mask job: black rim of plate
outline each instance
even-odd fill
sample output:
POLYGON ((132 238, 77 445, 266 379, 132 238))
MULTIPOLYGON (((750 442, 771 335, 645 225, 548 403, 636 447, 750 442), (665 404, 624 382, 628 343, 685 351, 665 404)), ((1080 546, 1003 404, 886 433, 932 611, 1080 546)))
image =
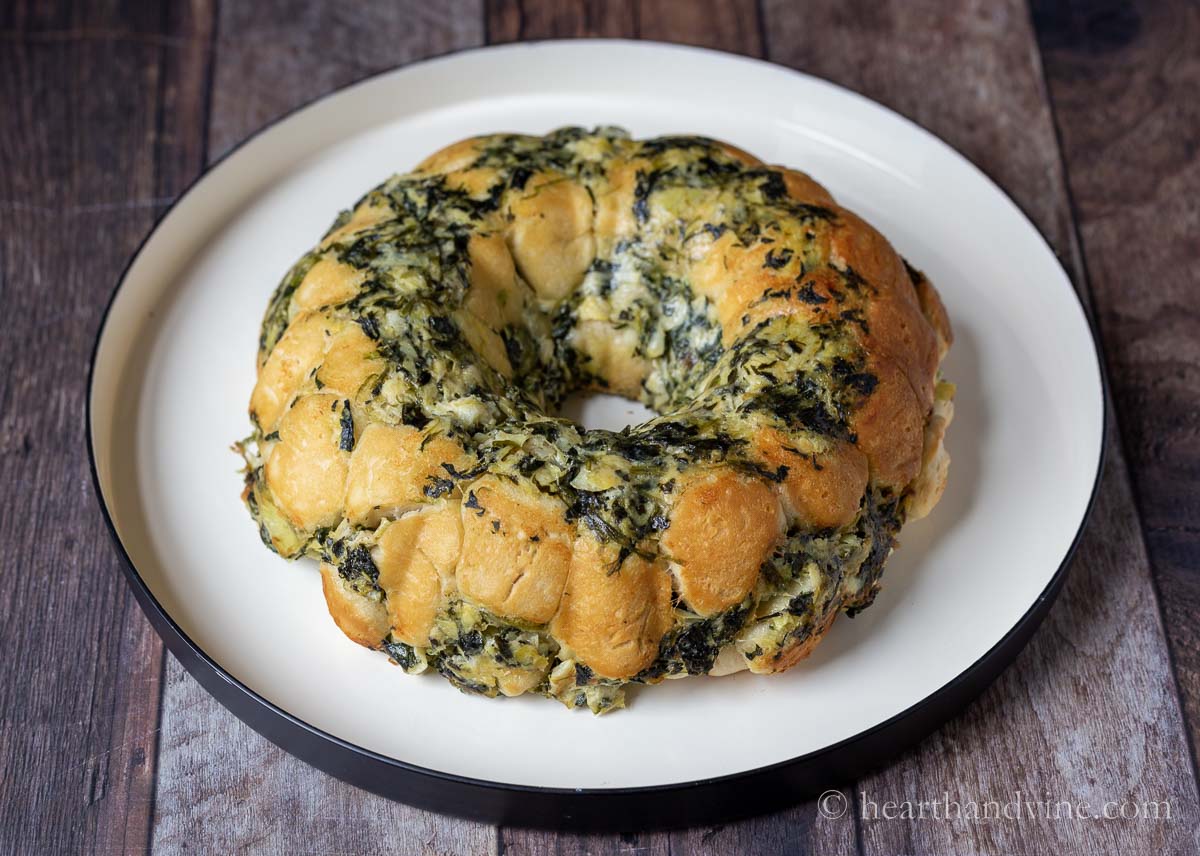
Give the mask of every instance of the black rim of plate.
MULTIPOLYGON (((171 212, 222 164, 253 140, 294 115, 363 83, 415 66, 457 55, 557 43, 552 40, 449 52, 376 73, 295 107, 251 134, 203 170, 159 216, 122 271, 103 311, 89 362, 85 423, 86 443, 94 493, 129 585, 155 630, 186 670, 228 710, 276 745, 318 769, 358 787, 416 807, 496 824, 570 830, 630 831, 714 824, 788 807, 824 791, 846 785, 932 733, 988 687, 1027 644, 1060 591, 1096 501, 1105 463, 1105 441, 1110 421, 1108 380, 1093 319, 1074 288, 1070 289, 1087 323, 1099 371, 1102 412, 1100 449, 1089 500, 1070 545, 1057 570, 1028 610, 992 648, 949 682, 909 708, 864 731, 822 749, 756 769, 706 779, 661 785, 605 789, 541 787, 488 781, 430 769, 376 753, 310 725, 264 698, 225 670, 184 632, 150 591, 121 540, 101 487, 92 428, 92 412, 97 358, 111 312, 132 267, 171 212)), ((931 132, 874 101, 837 86, 851 98, 862 99, 900 119, 955 153, 1015 207, 1053 253, 1047 237, 1009 194, 977 166, 931 132)), ((575 41, 699 52, 798 74, 785 66, 718 51, 658 42, 614 39, 575 41)))

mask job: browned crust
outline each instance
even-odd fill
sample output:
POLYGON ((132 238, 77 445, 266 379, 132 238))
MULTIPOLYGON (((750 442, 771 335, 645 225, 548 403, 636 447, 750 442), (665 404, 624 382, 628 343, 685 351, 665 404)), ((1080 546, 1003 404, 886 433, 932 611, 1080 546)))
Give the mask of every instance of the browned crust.
POLYGON ((462 530, 458 507, 450 502, 386 523, 380 527, 372 555, 379 572, 378 583, 386 595, 386 607, 392 633, 401 641, 414 646, 426 646, 438 609, 455 590, 455 570, 462 547, 462 530))
POLYGON ((355 296, 366 276, 364 272, 338 261, 334 254, 327 252, 309 270, 293 295, 293 305, 303 311, 316 311, 326 307, 347 302, 355 296))
POLYGON ((305 531, 336 525, 343 513, 342 499, 350 456, 338 447, 341 402, 336 395, 317 393, 300 397, 279 421, 279 440, 271 450, 264 468, 265 479, 278 505, 295 528, 305 531))
POLYGON ((858 513, 868 482, 867 458, 858 448, 844 441, 804 436, 788 436, 770 426, 760 426, 753 436, 752 447, 757 460, 769 469, 786 473, 778 488, 789 516, 802 522, 813 529, 836 529, 852 522, 858 513))
POLYGON ((867 457, 872 478, 878 484, 902 492, 916 477, 920 469, 925 421, 932 405, 924 406, 901 370, 888 357, 872 355, 868 362, 868 368, 876 378, 876 387, 851 418, 851 426, 857 437, 857 445, 867 457))
POLYGON ((508 230, 508 243, 518 270, 541 299, 551 301, 561 300, 577 287, 595 255, 596 242, 593 227, 593 200, 586 188, 559 175, 542 174, 529 180, 526 195, 514 201, 509 208, 514 220, 508 230))
POLYGON ((412 426, 392 426, 377 422, 368 424, 357 439, 345 483, 345 509, 347 518, 354 524, 376 525, 383 518, 400 516, 429 502, 424 490, 432 480, 446 476, 445 465, 464 467, 469 465, 462 447, 455 441, 439 436, 428 436, 412 426))
POLYGON ((551 632, 594 672, 603 677, 619 679, 632 677, 652 663, 657 655, 659 642, 671 625, 671 579, 663 561, 646 561, 635 554, 621 560, 618 548, 612 544, 601 544, 588 532, 579 535, 574 544, 569 574, 560 607, 550 624, 551 632))
POLYGON ((470 286, 462 307, 456 314, 456 321, 472 349, 483 357, 486 362, 506 377, 511 377, 512 369, 500 331, 506 327, 518 322, 522 315, 529 293, 528 287, 518 276, 512 254, 502 234, 476 234, 471 237, 468 248, 470 260, 470 286))
POLYGON ((782 166, 776 165, 771 168, 781 173, 789 196, 795 201, 822 207, 834 207, 834 198, 826 188, 805 172, 782 166))
POLYGON ((702 616, 713 615, 740 603, 754 588, 761 567, 784 531, 784 517, 774 492, 763 480, 749 477, 728 468, 720 468, 695 474, 683 484, 670 515, 670 524, 661 540, 662 550, 673 564, 681 596, 691 608, 702 616))
MULTIPOLYGON (((785 315, 794 315, 817 320, 829 320, 834 301, 825 304, 809 303, 794 298, 801 286, 797 279, 802 261, 796 256, 781 267, 772 268, 765 264, 766 258, 774 249, 773 244, 759 243, 745 247, 729 232, 717 240, 693 272, 693 280, 698 291, 713 300, 726 344, 736 340, 742 331, 767 318, 785 315)), ((816 283, 817 289, 827 289, 831 273, 814 272, 805 278, 816 283)))
POLYGON ((915 286, 922 312, 932 327, 937 337, 939 361, 943 359, 953 343, 953 333, 948 313, 938 292, 921 271, 910 271, 916 278, 915 286))
POLYGON ((257 381, 251 397, 249 412, 265 434, 274 431, 280 418, 292 403, 294 397, 308 378, 313 369, 320 364, 332 333, 341 326, 337 321, 319 313, 300 313, 295 317, 259 369, 257 381))
POLYGON ((469 167, 475 160, 478 154, 481 137, 470 137, 451 144, 430 155, 418 164, 416 172, 443 174, 460 171, 469 167))
POLYGON ((457 572, 458 584, 464 595, 498 615, 539 624, 548 622, 558 610, 571 562, 572 527, 565 520, 566 507, 561 501, 539 494, 537 490, 490 475, 477 480, 469 489, 468 500, 462 507, 463 549, 457 572))
POLYGON ((325 390, 342 395, 346 399, 358 400, 362 387, 384 369, 384 362, 372 340, 356 325, 349 325, 331 339, 323 361, 315 376, 325 390))
POLYGON ((326 248, 360 232, 368 229, 391 216, 393 211, 386 205, 376 205, 369 200, 354 210, 349 220, 341 226, 330 231, 320 243, 320 248, 326 248))
POLYGON ((335 568, 327 563, 322 563, 320 568, 322 580, 322 588, 329 612, 335 623, 349 639, 361 645, 374 649, 379 648, 391 628, 388 613, 383 603, 365 598, 346 586, 335 568))
POLYGON ((773 672, 780 672, 788 670, 810 655, 831 627, 838 614, 838 610, 829 610, 822 619, 820 624, 807 636, 793 641, 778 652, 778 654, 771 662, 773 672))
POLYGON ((738 161, 747 166, 753 167, 762 165, 763 162, 755 156, 729 143, 722 141, 714 140, 714 142, 721 151, 738 161))

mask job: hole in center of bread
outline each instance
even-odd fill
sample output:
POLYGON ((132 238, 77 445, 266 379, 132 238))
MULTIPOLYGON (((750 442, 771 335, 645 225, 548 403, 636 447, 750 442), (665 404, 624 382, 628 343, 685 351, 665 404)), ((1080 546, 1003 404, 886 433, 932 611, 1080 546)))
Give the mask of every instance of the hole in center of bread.
POLYGON ((586 429, 598 429, 618 432, 626 427, 639 425, 655 416, 656 412, 638 402, 611 394, 588 392, 576 392, 567 397, 557 415, 571 420, 586 429))

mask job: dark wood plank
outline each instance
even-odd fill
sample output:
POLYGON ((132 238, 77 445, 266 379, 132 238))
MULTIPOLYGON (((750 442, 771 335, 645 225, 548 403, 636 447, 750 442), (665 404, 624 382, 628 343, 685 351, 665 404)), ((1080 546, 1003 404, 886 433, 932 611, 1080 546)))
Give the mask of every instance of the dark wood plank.
POLYGON ((87 362, 101 309, 124 264, 170 194, 199 166, 194 153, 177 142, 196 138, 203 122, 196 98, 181 99, 186 80, 203 79, 204 51, 194 49, 208 14, 201 2, 185 15, 151 3, 120 11, 98 5, 10 4, 0 14, 0 99, 6 109, 0 128, 0 309, 12 327, 0 340, 0 480, 7 487, 0 536, 8 547, 7 583, 0 594, 0 643, 6 653, 0 696, 0 851, 24 853, 134 853, 146 848, 151 805, 162 649, 124 583, 92 494, 82 431, 87 362), (169 109, 173 138, 164 138, 160 116, 169 109))
MULTIPOLYGON (((363 852, 485 853, 496 847, 492 828, 429 813, 365 793, 317 771, 270 744, 220 706, 171 659, 167 661, 153 834, 154 852, 356 853, 363 852)), ((403 3, 314 4, 278 2, 222 5, 216 30, 211 121, 207 142, 211 160, 277 116, 335 88, 389 67, 480 43, 482 39, 482 9, 472 0, 432 5, 414 0, 403 3)))
POLYGON ((1200 562, 1200 433, 1195 429, 1200 392, 1200 265, 1200 6, 1184 2, 1148 4, 1050 1, 1034 3, 1034 18, 1043 52, 1046 77, 1067 164, 1067 173, 1125 445, 1188 719, 1193 755, 1200 747, 1200 562))
POLYGON ((489 44, 539 39, 584 37, 603 38, 625 38, 636 32, 635 0, 578 0, 574 2, 527 2, 523 0, 486 0, 486 36, 489 44))
POLYGON ((483 38, 481 0, 451 0, 439 3, 404 0, 400 2, 307 2, 303 0, 274 0, 270 2, 222 4, 217 33, 219 39, 214 70, 212 115, 209 137, 210 160, 216 159, 238 142, 286 112, 349 83, 413 61, 481 44, 483 38))
MULTIPOLYGON (((675 853, 723 855, 731 854, 853 854, 862 852, 852 811, 840 817, 822 816, 815 801, 808 801, 786 810, 726 825, 677 831, 670 834, 671 851, 675 853)), ((840 792, 847 806, 852 805, 853 795, 850 788, 841 788, 840 792)), ((837 801, 829 801, 828 806, 837 807, 837 801)))
MULTIPOLYGON (((885 769, 855 785, 861 814, 865 796, 874 803, 948 799, 1009 802, 1019 790, 1026 800, 1089 801, 1095 811, 1107 800, 1167 800, 1178 822, 1050 820, 946 821, 867 820, 861 824, 864 850, 871 853, 1052 852, 1188 852, 1194 845, 1197 805, 1179 706, 1120 445, 1109 436, 1109 462, 1093 523, 1082 543, 1063 595, 1030 647, 986 695, 936 735, 885 769)), ((946 4, 822 2, 808 5, 802 20, 787 2, 765 3, 769 57, 839 82, 897 109, 945 138, 992 175, 1020 204, 1052 243, 1077 283, 1085 284, 1053 126, 1026 8, 1020 1, 946 4)))
POLYGON ((751 0, 604 0, 572 0, 565 2, 550 0, 487 0, 487 39, 492 44, 526 40, 585 37, 600 38, 640 38, 703 46, 760 57, 762 51, 757 4, 751 0))
POLYGON ((158 780, 152 841, 154 853, 242 853, 316 856, 367 853, 431 853, 480 854, 495 851, 495 831, 489 826, 423 811, 359 790, 320 772, 268 742, 218 704, 173 659, 169 659, 164 697, 158 780))
POLYGON ((675 42, 711 48, 758 57, 763 55, 764 47, 761 37, 760 11, 757 3, 744 0, 643 0, 637 7, 637 37, 645 39, 675 42))

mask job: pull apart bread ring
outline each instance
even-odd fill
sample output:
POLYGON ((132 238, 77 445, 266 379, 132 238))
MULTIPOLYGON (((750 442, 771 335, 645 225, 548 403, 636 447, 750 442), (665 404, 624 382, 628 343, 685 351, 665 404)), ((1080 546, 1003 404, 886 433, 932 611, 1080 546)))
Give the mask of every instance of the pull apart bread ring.
POLYGON ((691 675, 785 671, 809 654, 838 614, 869 606, 902 523, 928 514, 945 486, 949 460, 941 442, 952 415, 953 386, 939 377, 952 332, 936 290, 879 233, 802 172, 763 163, 730 145, 691 135, 635 141, 621 130, 565 128, 543 137, 502 134, 463 140, 367 193, 283 279, 265 312, 250 410, 254 433, 240 445, 248 465, 244 498, 266 544, 282 556, 318 558, 329 612, 347 637, 385 653, 410 674, 433 668, 462 690, 491 697, 536 692, 597 713, 624 706, 624 687, 691 675), (555 414, 566 396, 584 390, 606 391, 640 401, 659 415, 624 431, 588 430, 555 414))

